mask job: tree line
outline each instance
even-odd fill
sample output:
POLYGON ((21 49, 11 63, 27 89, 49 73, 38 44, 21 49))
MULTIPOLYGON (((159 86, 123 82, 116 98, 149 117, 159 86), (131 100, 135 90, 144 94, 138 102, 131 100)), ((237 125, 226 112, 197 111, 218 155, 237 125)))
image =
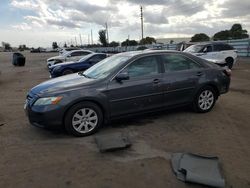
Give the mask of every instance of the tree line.
MULTIPOLYGON (((207 34, 203 33, 200 33, 196 34, 192 37, 190 42, 203 42, 212 40, 216 41, 221 40, 225 40, 242 39, 249 38, 248 31, 242 28, 242 25, 238 23, 235 24, 234 23, 230 30, 223 30, 216 33, 210 38, 207 34)), ((113 41, 109 43, 108 42, 107 37, 106 30, 101 30, 98 32, 99 36, 99 40, 100 44, 90 44, 86 46, 89 47, 116 47, 121 45, 122 46, 133 46, 151 44, 156 43, 156 39, 152 37, 146 37, 142 39, 139 41, 127 39, 121 42, 113 41)), ((6 42, 2 42, 2 47, 7 51, 11 51, 12 49, 10 43, 6 42)), ((18 49, 21 51, 25 50, 29 50, 30 48, 23 44, 24 45, 19 45, 18 49)), ((57 42, 53 42, 52 44, 52 48, 55 49, 59 48, 57 42)), ((66 43, 65 42, 64 47, 68 47, 66 43)), ((74 47, 73 43, 72 45, 71 43, 70 47, 74 47)), ((172 39, 170 43, 174 42, 172 39)))
MULTIPOLYGON (((234 23, 230 30, 226 30, 220 31, 214 34, 212 38, 211 39, 215 41, 222 40, 227 40, 242 39, 249 38, 249 36, 247 30, 243 29, 241 24, 236 23, 235 25, 234 23)), ((192 37, 190 42, 202 42, 209 41, 210 39, 210 38, 207 34, 203 33, 198 33, 200 34, 196 34, 192 37)))

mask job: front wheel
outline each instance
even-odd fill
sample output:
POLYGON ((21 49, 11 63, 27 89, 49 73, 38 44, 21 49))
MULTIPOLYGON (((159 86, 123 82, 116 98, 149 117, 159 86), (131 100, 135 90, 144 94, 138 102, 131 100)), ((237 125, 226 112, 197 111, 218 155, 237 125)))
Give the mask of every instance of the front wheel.
POLYGON ((103 114, 101 110, 96 104, 89 102, 82 102, 77 104, 70 108, 65 117, 65 127, 68 133, 72 134, 76 136, 87 136, 92 134, 96 132, 103 122, 103 114))
POLYGON ((207 87, 202 88, 197 94, 193 102, 193 106, 195 111, 198 112, 203 113, 208 112, 214 107, 216 100, 216 94, 215 90, 211 87, 209 86, 205 86, 207 87))
POLYGON ((234 63, 234 59, 230 57, 226 58, 225 62, 226 60, 226 64, 230 70, 231 69, 232 69, 234 63))

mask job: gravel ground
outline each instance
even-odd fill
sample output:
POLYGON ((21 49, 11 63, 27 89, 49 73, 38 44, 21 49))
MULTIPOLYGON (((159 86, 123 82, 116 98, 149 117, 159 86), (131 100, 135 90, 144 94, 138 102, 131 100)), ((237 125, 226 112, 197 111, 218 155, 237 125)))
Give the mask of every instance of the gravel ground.
POLYGON ((200 185, 188 184, 178 181, 172 172, 169 159, 172 152, 192 152, 207 155, 217 155, 220 159, 222 169, 228 188, 250 188, 250 76, 250 59, 241 58, 233 70, 232 81, 230 92, 220 97, 212 111, 205 114, 197 114, 186 108, 165 111, 141 117, 119 120, 101 129, 97 134, 102 134, 110 132, 128 132, 134 146, 126 150, 103 154, 99 153, 94 141, 94 136, 79 138, 72 137, 63 132, 52 132, 34 127, 29 124, 23 110, 24 100, 29 89, 39 83, 48 79, 49 75, 46 66, 45 59, 58 54, 32 54, 25 52, 27 61, 25 67, 13 67, 11 63, 11 53, 0 53, 0 153, 0 187, 37 187, 65 187, 110 188, 140 188, 176 188, 193 188, 205 187, 200 185))

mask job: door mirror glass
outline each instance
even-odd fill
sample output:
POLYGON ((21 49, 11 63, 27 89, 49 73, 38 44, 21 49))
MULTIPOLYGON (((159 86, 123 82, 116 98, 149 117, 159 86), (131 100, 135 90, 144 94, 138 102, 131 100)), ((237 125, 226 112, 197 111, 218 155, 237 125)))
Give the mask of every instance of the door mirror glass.
POLYGON ((129 80, 129 76, 127 72, 121 72, 123 73, 119 73, 115 78, 118 82, 121 82, 123 80, 129 80))
POLYGON ((206 46, 203 50, 203 53, 207 53, 207 48, 206 46))

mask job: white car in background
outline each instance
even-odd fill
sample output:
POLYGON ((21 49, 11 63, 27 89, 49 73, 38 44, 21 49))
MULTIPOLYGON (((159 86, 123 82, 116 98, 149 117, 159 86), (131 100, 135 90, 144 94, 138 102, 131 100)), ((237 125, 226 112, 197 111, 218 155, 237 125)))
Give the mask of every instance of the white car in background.
POLYGON ((219 42, 210 42, 206 43, 201 43, 193 45, 184 50, 184 52, 190 53, 212 62, 221 66, 226 66, 231 69, 236 62, 237 60, 237 52, 233 47, 228 44, 219 42))
POLYGON ((48 59, 47 60, 47 66, 50 67, 56 64, 62 63, 68 61, 77 61, 83 57, 94 52, 90 51, 91 50, 72 50, 74 51, 70 51, 59 56, 52 57, 48 59))
POLYGON ((67 48, 63 48, 59 50, 59 55, 61 55, 69 52, 75 50, 83 50, 80 48, 74 47, 71 47, 67 48))

